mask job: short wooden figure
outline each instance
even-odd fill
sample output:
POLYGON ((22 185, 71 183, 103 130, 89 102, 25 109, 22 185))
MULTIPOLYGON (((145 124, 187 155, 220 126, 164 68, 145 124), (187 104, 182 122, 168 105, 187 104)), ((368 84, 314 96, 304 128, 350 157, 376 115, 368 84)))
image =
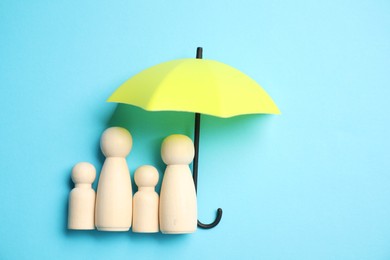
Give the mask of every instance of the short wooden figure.
POLYGON ((130 153, 132 146, 132 136, 126 129, 119 127, 112 127, 105 130, 101 138, 101 149, 106 158, 101 171, 98 184, 96 201, 95 222, 96 226, 99 231, 128 231, 131 226, 132 220, 132 188, 129 169, 125 157, 130 153))
POLYGON ((142 233, 152 233, 159 232, 159 222, 158 215, 159 201, 159 197, 155 190, 155 186, 157 185, 159 179, 159 175, 157 170, 154 166, 145 165, 140 167, 135 171, 134 178, 135 182, 138 187, 138 190, 135 194, 133 198, 133 220, 132 231, 142 233))
POLYGON ((75 186, 70 193, 69 198, 68 221, 68 229, 83 230, 91 230, 95 229, 94 215, 95 211, 95 191, 93 190, 91 185, 94 181, 96 176, 96 172, 95 167, 91 164, 86 162, 82 162, 77 164, 73 167, 71 176, 72 180, 75 184, 75 186))
POLYGON ((196 193, 192 176, 189 166, 194 157, 194 146, 192 141, 188 136, 175 134, 164 139, 161 150, 162 159, 167 166, 164 175, 160 195, 160 206, 159 211, 160 229, 162 233, 169 234, 174 234, 191 233, 197 230, 197 202, 196 193))

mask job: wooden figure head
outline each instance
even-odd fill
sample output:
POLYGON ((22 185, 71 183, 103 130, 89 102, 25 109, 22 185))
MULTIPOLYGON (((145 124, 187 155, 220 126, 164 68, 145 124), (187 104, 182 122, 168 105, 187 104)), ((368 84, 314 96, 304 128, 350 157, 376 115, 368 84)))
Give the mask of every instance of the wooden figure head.
POLYGON ((119 127, 111 127, 106 129, 102 135, 100 144, 103 154, 107 157, 126 157, 130 153, 132 146, 132 137, 130 133, 126 129, 119 127))
POLYGON ((194 157, 195 150, 194 149, 194 145, 191 139, 184 135, 179 134, 175 134, 169 136, 165 138, 162 144, 161 153, 162 158, 165 164, 170 165, 181 165, 185 164, 187 165, 191 163, 194 157))

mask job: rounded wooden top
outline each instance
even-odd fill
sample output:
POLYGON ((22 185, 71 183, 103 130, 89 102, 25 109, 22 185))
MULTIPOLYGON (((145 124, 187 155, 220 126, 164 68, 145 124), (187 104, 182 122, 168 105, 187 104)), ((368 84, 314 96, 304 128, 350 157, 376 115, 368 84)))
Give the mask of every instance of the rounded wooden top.
POLYGON ((95 167, 91 164, 87 162, 81 162, 79 163, 78 163, 73 167, 71 176, 72 180, 75 184, 92 184, 94 181, 96 177, 96 171, 95 167))
POLYGON ((100 145, 101 145, 101 149, 103 153, 106 157, 126 157, 130 153, 132 146, 132 137, 130 133, 126 129, 119 127, 111 127, 106 129, 102 135, 100 145))
POLYGON ((148 165, 145 165, 138 168, 137 169, 134 174, 134 178, 135 182, 138 187, 154 187, 157 185, 159 178, 159 174, 156 168, 152 166, 148 165))
POLYGON ((165 164, 170 165, 181 165, 185 164, 187 165, 191 163, 194 157, 195 152, 194 147, 192 140, 188 137, 184 135, 179 134, 175 134, 169 136, 165 138, 162 144, 161 153, 162 158, 165 164))

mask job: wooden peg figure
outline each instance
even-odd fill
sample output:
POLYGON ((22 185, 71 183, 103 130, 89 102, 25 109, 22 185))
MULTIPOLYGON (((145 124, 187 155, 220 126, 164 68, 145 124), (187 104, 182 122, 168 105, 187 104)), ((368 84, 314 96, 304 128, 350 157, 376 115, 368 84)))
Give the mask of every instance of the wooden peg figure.
POLYGON ((131 226, 132 220, 132 188, 130 174, 125 157, 130 153, 132 146, 132 136, 126 129, 119 127, 112 127, 105 130, 101 138, 100 146, 102 151, 106 158, 101 171, 98 184, 96 202, 95 222, 96 226, 99 231, 128 231, 131 226))
POLYGON ((197 230, 197 198, 191 171, 189 165, 192 161, 194 157, 194 146, 192 141, 188 136, 177 134, 166 137, 162 144, 161 153, 163 161, 167 166, 164 175, 160 195, 160 206, 159 211, 160 229, 162 233, 169 234, 174 234, 191 233, 197 230))
POLYGON ((145 165, 140 167, 135 171, 134 178, 135 182, 138 187, 138 192, 135 193, 133 200, 133 220, 132 231, 142 233, 152 233, 159 232, 159 222, 158 215, 159 201, 159 197, 155 190, 155 186, 157 185, 159 179, 159 175, 157 170, 154 166, 145 165))
POLYGON ((91 185, 94 181, 96 176, 96 172, 95 167, 91 164, 86 162, 82 162, 77 164, 73 167, 71 176, 72 180, 75 184, 75 188, 70 192, 69 200, 68 221, 68 229, 83 230, 91 230, 95 229, 94 215, 95 211, 95 191, 93 190, 91 185))

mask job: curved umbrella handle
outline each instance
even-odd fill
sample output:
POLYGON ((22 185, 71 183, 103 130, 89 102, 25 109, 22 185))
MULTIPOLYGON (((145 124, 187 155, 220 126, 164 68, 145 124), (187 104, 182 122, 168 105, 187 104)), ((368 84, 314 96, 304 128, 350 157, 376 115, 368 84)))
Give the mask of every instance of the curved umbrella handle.
POLYGON ((199 227, 205 229, 210 229, 218 225, 222 217, 222 214, 223 212, 221 208, 218 208, 217 213, 217 215, 215 219, 212 223, 208 224, 204 224, 198 220, 197 224, 198 226, 199 227))
MULTIPOLYGON (((199 148, 200 126, 200 117, 201 117, 200 113, 195 113, 195 121, 194 138, 195 154, 193 164, 193 177, 195 188, 196 193, 197 191, 198 168, 199 148)), ((222 217, 223 212, 221 208, 218 208, 217 213, 217 215, 215 219, 212 223, 208 224, 204 224, 198 220, 197 223, 198 227, 205 229, 210 229, 218 225, 222 217)), ((203 49, 200 47, 197 48, 196 58, 198 59, 202 59, 203 55, 203 49)))
MULTIPOLYGON (((200 120, 201 114, 197 113, 196 112, 195 117, 194 142, 195 152, 195 154, 193 164, 193 177, 195 189, 196 193, 197 192, 197 188, 198 170, 199 147, 200 127, 200 120)), ((210 229, 218 225, 222 217, 223 212, 221 208, 218 208, 217 213, 216 219, 211 223, 209 224, 204 224, 198 220, 197 225, 201 228, 206 229, 210 229)))

